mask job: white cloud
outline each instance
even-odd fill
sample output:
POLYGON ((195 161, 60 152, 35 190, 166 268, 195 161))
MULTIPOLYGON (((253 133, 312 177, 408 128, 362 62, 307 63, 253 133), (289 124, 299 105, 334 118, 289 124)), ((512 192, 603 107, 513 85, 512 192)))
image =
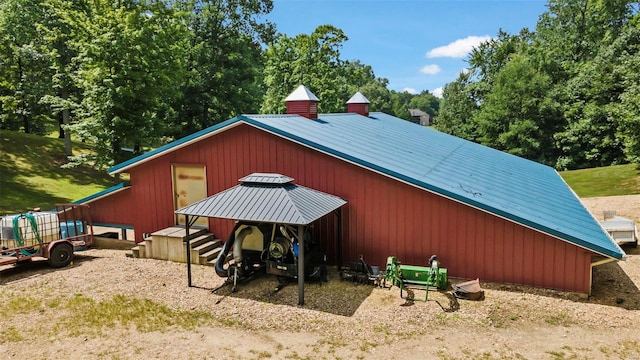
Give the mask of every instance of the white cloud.
POLYGON ((492 38, 487 35, 485 36, 469 36, 465 38, 456 40, 453 42, 447 45, 435 48, 429 51, 426 55, 427 58, 437 58, 441 57, 462 58, 466 56, 473 48, 478 46, 483 42, 490 40, 492 38))
POLYGON ((438 65, 434 64, 429 64, 431 65, 427 65, 420 69, 420 72, 424 74, 430 75, 434 75, 438 73, 442 70, 438 65))
POLYGON ((430 92, 435 96, 439 98, 442 98, 443 92, 443 87, 439 87, 435 89, 430 92))
POLYGON ((407 87, 403 89, 403 92, 406 92, 410 94, 414 94, 414 95, 418 93, 414 88, 407 87))
POLYGON ((467 68, 463 68, 461 71, 462 74, 467 74, 471 71, 467 68))

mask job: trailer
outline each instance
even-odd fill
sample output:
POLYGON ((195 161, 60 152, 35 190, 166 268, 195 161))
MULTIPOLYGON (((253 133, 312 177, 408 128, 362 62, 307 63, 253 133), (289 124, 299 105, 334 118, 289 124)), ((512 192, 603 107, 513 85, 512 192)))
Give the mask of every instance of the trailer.
POLYGON ((46 212, 34 211, 0 217, 0 265, 7 265, 28 262, 37 259, 47 259, 50 265, 55 268, 67 267, 72 260, 75 251, 82 250, 93 244, 93 229, 88 205, 72 204, 56 204, 55 210, 46 212))
POLYGON ((601 226, 607 231, 617 244, 621 245, 624 244, 628 244, 633 247, 638 247, 638 242, 637 229, 634 220, 615 215, 615 211, 605 211, 604 220, 600 221, 601 226))

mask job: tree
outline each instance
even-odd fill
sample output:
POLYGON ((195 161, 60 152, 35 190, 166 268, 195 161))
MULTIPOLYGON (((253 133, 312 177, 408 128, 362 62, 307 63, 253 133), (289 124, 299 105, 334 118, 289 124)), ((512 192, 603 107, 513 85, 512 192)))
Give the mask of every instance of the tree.
POLYGON ((186 1, 179 2, 180 7, 187 15, 187 22, 190 30, 187 42, 184 62, 186 77, 180 88, 180 96, 173 104, 176 114, 172 134, 176 136, 183 136, 239 114, 258 112, 264 90, 262 86, 262 53, 261 44, 272 41, 274 34, 273 23, 259 21, 259 16, 269 13, 273 8, 272 0, 210 1, 186 1))
POLYGON ((526 58, 516 55, 512 55, 512 59, 497 74, 491 91, 487 95, 477 116, 478 131, 480 135, 480 142, 485 145, 536 161, 554 165, 557 155, 552 142, 553 134, 562 128, 563 124, 558 113, 547 99, 547 95, 551 88, 551 81, 546 75, 538 71, 526 58))
POLYGON ((269 47, 266 52, 264 76, 266 91, 260 111, 267 113, 283 113, 285 109, 284 99, 299 85, 303 84, 313 91, 316 96, 322 100, 319 104, 319 112, 330 112, 343 111, 347 93, 345 81, 345 63, 340 57, 340 51, 343 42, 348 39, 343 31, 330 25, 323 25, 316 28, 311 35, 301 34, 292 38, 280 33, 275 41, 269 47))
POLYGON ((360 86, 357 90, 364 94, 370 102, 369 110, 372 111, 383 112, 391 114, 392 110, 391 94, 387 87, 388 80, 384 78, 376 78, 376 79, 368 82, 360 86))
POLYGON ((77 109, 80 96, 80 90, 76 85, 74 77, 78 69, 78 61, 79 49, 76 40, 76 30, 78 26, 74 18, 69 15, 81 11, 87 11, 87 4, 83 1, 53 0, 47 0, 42 5, 45 10, 45 15, 41 23, 37 25, 42 34, 42 40, 51 64, 51 83, 53 93, 42 98, 41 102, 50 106, 52 113, 58 115, 59 121, 59 138, 63 138, 65 142, 65 154, 68 158, 73 155, 70 131, 65 130, 71 123, 74 110, 77 109))
POLYGON ((398 117, 406 120, 410 120, 411 116, 409 112, 409 105, 414 95, 406 91, 400 92, 395 91, 391 90, 392 108, 392 113, 398 117))
POLYGON ((640 129, 639 125, 640 110, 638 106, 640 77, 640 28, 629 25, 611 45, 604 47, 594 59, 582 65, 577 76, 571 79, 567 88, 567 102, 570 106, 570 129, 557 136, 563 145, 576 153, 573 158, 576 167, 588 167, 622 163, 629 161, 638 161, 640 153, 640 129), (584 134, 585 128, 589 131, 586 139, 578 136, 584 134))
POLYGON ((439 111, 440 101, 435 95, 431 94, 428 90, 424 90, 419 94, 412 97, 408 105, 409 108, 415 109, 419 109, 426 112, 433 118, 437 117, 439 111))
POLYGON ((471 93, 470 86, 471 83, 470 74, 466 72, 461 72, 456 81, 446 84, 443 90, 443 98, 440 104, 440 110, 434 124, 435 128, 443 132, 469 140, 478 142, 479 136, 474 118, 479 110, 479 105, 471 93))
POLYGON ((336 104, 338 108, 338 112, 344 111, 345 102, 358 91, 362 93, 370 102, 369 110, 390 113, 391 111, 391 100, 390 93, 387 87, 389 81, 384 78, 377 78, 371 66, 363 64, 358 60, 348 60, 344 62, 341 70, 343 78, 338 85, 341 90, 338 92, 342 94, 342 104, 336 104))
POLYGON ((40 23, 45 15, 43 11, 42 0, 8 0, 0 5, 0 129, 21 130, 27 133, 44 134, 46 130, 45 125, 49 119, 46 107, 39 102, 41 98, 50 93, 50 85, 49 60, 40 40, 40 34, 34 24, 40 23))
MULTIPOLYGON (((78 44, 80 65, 77 75, 77 84, 83 90, 79 113, 81 119, 69 127, 81 139, 95 144, 97 155, 91 159, 97 167, 127 160, 128 155, 121 150, 125 147, 132 147, 134 154, 141 151, 143 146, 155 145, 162 134, 171 110, 167 106, 177 95, 177 89, 182 80, 183 74, 181 63, 186 28, 175 9, 162 2, 152 1, 121 1, 97 0, 92 2, 93 8, 86 12, 76 11, 72 15, 77 21, 78 44)), ((75 156, 74 161, 88 161, 84 156, 75 156)))
POLYGON ((598 45, 611 43, 621 32, 623 28, 628 22, 633 10, 632 5, 635 1, 623 0, 548 0, 548 6, 549 10, 541 15, 536 28, 536 38, 546 50, 550 57, 562 64, 565 69, 571 68, 571 64, 576 64, 586 60, 592 59, 597 55, 598 45))
POLYGON ((461 75, 457 81, 446 86, 436 126, 441 130, 509 152, 564 169, 614 164, 636 158, 638 151, 633 150, 640 127, 635 126, 637 115, 635 84, 639 83, 637 55, 638 34, 630 34, 628 30, 636 27, 637 3, 624 0, 582 0, 576 1, 550 0, 548 11, 541 15, 534 34, 523 28, 516 36, 500 31, 496 38, 482 44, 471 52, 469 59, 469 76, 461 75))

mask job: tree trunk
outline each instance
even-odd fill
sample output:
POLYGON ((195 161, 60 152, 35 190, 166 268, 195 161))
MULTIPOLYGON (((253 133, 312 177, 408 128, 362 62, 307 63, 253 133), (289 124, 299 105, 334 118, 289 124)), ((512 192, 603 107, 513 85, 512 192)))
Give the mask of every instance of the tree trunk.
MULTIPOLYGON (((65 154, 67 157, 72 156, 72 145, 69 131, 65 131, 61 126, 61 133, 64 137, 65 147, 65 154)), ((69 125, 70 121, 70 113, 68 108, 64 108, 62 112, 62 122, 64 126, 69 125)), ((67 101, 68 95, 67 89, 63 87, 61 90, 61 98, 67 101)))
POLYGON ((27 115, 27 106, 25 93, 23 90, 23 76, 24 78, 22 63, 21 58, 18 58, 18 69, 19 83, 20 97, 21 101, 17 109, 22 118, 24 130, 25 133, 30 133, 29 118, 27 115))
POLYGON ((59 113, 58 116, 59 130, 59 134, 58 138, 60 139, 64 139, 65 133, 63 125, 63 117, 61 113, 59 113))

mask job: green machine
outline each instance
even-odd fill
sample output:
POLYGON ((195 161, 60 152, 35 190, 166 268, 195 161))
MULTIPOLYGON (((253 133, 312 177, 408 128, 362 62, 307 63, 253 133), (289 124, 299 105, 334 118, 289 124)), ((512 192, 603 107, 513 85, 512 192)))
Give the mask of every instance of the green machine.
POLYGON ((385 286, 387 281, 400 288, 400 296, 404 299, 403 292, 405 289, 414 288, 424 289, 426 293, 424 302, 428 300, 429 288, 436 288, 439 290, 446 290, 448 285, 447 273, 447 269, 439 267, 439 262, 434 254, 429 260, 429 266, 401 265, 400 261, 394 256, 389 256, 387 260, 385 276, 384 280, 385 286))

